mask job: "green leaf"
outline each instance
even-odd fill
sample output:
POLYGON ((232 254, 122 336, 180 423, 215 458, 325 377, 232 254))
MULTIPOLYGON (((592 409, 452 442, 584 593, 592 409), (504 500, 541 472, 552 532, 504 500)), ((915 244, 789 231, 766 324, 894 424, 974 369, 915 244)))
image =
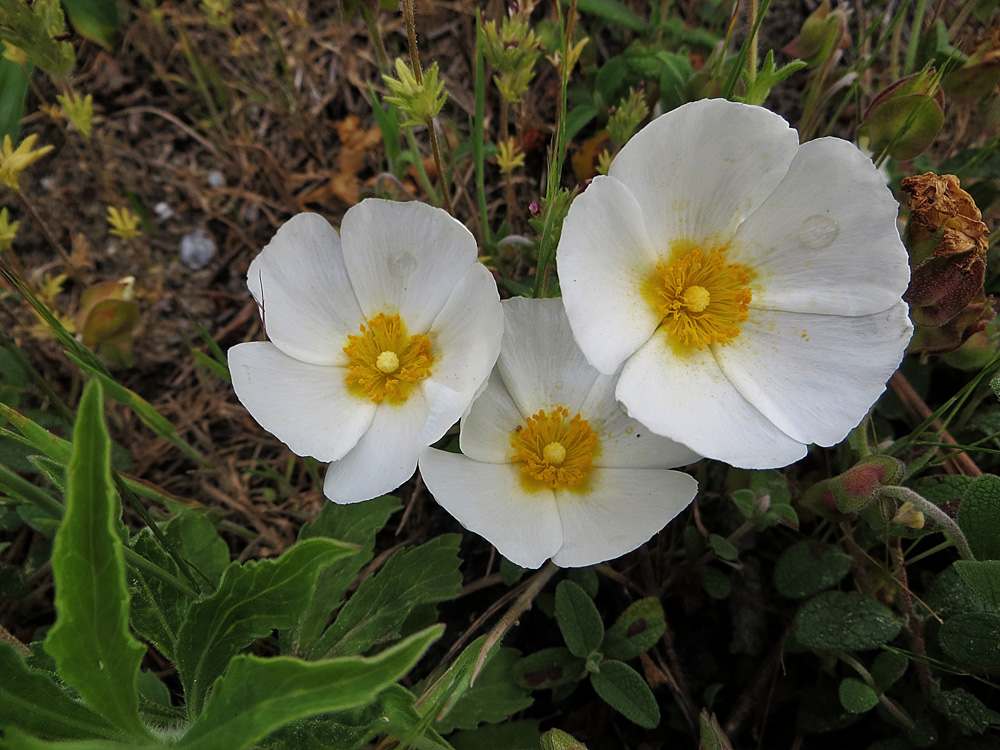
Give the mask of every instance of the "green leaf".
MULTIPOLYGON (((173 663, 176 659, 176 645, 178 634, 193 600, 139 566, 130 566, 127 575, 131 596, 130 622, 135 630, 165 657, 173 663)), ((141 557, 175 577, 180 574, 174 561, 155 539, 149 529, 144 529, 131 539, 132 550, 141 557)))
POLYGON ((447 739, 455 750, 496 750, 500 747, 504 750, 538 750, 540 739, 539 720, 520 720, 497 725, 485 725, 475 730, 457 732, 447 739))
POLYGON ((122 510, 112 487, 110 468, 110 441, 104 424, 102 391, 98 382, 90 382, 80 401, 74 434, 73 449, 67 472, 66 512, 55 538, 52 560, 57 618, 45 641, 45 648, 58 665, 60 676, 81 695, 86 703, 114 725, 137 737, 149 737, 139 718, 136 682, 140 663, 147 648, 131 636, 128 626, 129 604, 122 547, 116 528, 122 510))
POLYGON ((1000 615, 992 613, 983 613, 969 612, 956 615, 945 620, 939 631, 938 640, 945 653, 962 663, 986 667, 1000 667, 1000 615))
POLYGON ((4 727, 3 750, 168 750, 168 746, 159 742, 152 741, 140 743, 133 741, 126 745, 117 740, 99 739, 84 739, 50 742, 24 733, 13 727, 4 727))
POLYGON ((557 623, 569 650, 576 656, 585 658, 599 647, 604 637, 604 629, 601 617, 594 603, 581 586, 569 580, 564 580, 557 586, 555 596, 555 608, 557 623))
POLYGON ((445 534, 415 548, 398 550, 379 573, 365 580, 340 612, 336 620, 310 652, 310 657, 315 658, 364 653, 379 643, 385 643, 399 637, 403 625, 412 610, 422 604, 431 604, 457 597, 461 591, 462 578, 459 568, 461 561, 458 557, 459 534, 445 534))
POLYGON ((843 650, 852 651, 876 648, 891 640, 899 633, 903 623, 888 608, 869 597, 857 592, 845 593, 833 591, 824 593, 805 603, 795 617, 796 635, 800 643, 809 648, 820 650, 843 650))
POLYGON ((512 648, 500 648, 496 655, 478 674, 474 682, 462 695, 441 721, 437 722, 436 729, 440 734, 446 734, 456 729, 474 729, 482 723, 497 723, 503 721, 513 714, 530 706, 534 701, 526 690, 515 682, 512 675, 512 668, 521 657, 520 652, 512 648))
POLYGON ((301 654, 307 654, 329 622, 331 614, 341 606, 347 588, 354 581, 362 567, 372 559, 376 535, 386 524, 390 516, 402 507, 401 501, 391 496, 384 496, 362 503, 341 505, 330 502, 323 506, 316 520, 302 528, 299 539, 328 538, 360 546, 353 555, 339 559, 322 570, 317 580, 314 594, 299 623, 295 636, 295 652, 301 654))
POLYGON ((336 559, 352 553, 353 549, 332 540, 312 539, 296 543, 276 560, 251 561, 241 565, 235 562, 228 567, 215 594, 192 605, 177 637, 176 665, 181 677, 190 716, 198 716, 205 696, 212 684, 225 670, 232 657, 256 638, 268 635, 272 629, 294 627, 311 597, 319 569, 336 559))
POLYGON ((803 540, 789 547, 780 557, 775 567, 774 576, 775 586, 779 593, 790 598, 805 598, 835 585, 849 572, 852 562, 852 558, 835 547, 810 540, 803 540))
POLYGON ((553 728, 546 732, 540 739, 542 750, 587 750, 586 745, 576 739, 571 735, 557 728, 553 728))
POLYGON ((889 689, 895 682, 905 674, 909 664, 909 660, 905 655, 889 651, 883 651, 876 658, 871 668, 870 672, 878 692, 883 693, 889 689))
POLYGON ((739 554, 737 548, 730 541, 718 534, 713 533, 709 535, 708 543, 710 548, 715 551, 717 555, 723 559, 731 561, 737 560, 739 554))
POLYGON ((660 601, 655 597, 648 597, 632 603, 619 617, 605 635, 601 648, 602 653, 609 658, 624 660, 633 658, 650 649, 659 641, 666 629, 664 614, 660 601))
POLYGON ((532 690, 551 689, 576 682, 581 678, 585 670, 584 659, 574 656, 566 647, 552 647, 527 655, 514 665, 512 675, 519 685, 532 690))
POLYGON ((598 576, 594 569, 590 567, 582 568, 570 568, 567 572, 567 579, 580 586, 591 599, 595 599, 598 594, 600 581, 598 576))
MULTIPOLYGON (((5 136, 9 135, 14 142, 18 142, 21 120, 24 115, 26 96, 29 86, 29 79, 21 65, 2 57, 5 45, 0 40, 0 141, 5 136)), ((32 66, 27 66, 30 75, 32 66)))
POLYGON ((220 538, 214 525, 205 513, 199 510, 185 509, 168 522, 163 528, 163 534, 169 545, 175 549, 182 558, 194 568, 196 578, 209 583, 211 588, 216 588, 230 560, 229 546, 220 538))
POLYGON ((29 668, 19 654, 9 645, 0 640, 0 674, 4 675, 0 683, 0 727, 14 727, 54 739, 68 739, 86 737, 102 737, 109 738, 119 736, 119 731, 102 717, 69 696, 45 674, 29 668))
MULTIPOLYGON (((577 7, 580 12, 595 15, 607 21, 613 26, 618 26, 639 32, 647 30, 648 24, 629 8, 617 0, 578 0, 577 7)), ((569 5, 568 0, 563 0, 564 4, 569 5)))
POLYGON ((623 662, 611 660, 601 663, 599 672, 591 674, 591 682, 596 692, 606 703, 632 721, 643 727, 651 729, 659 725, 660 715, 658 704, 649 687, 641 675, 623 662))
POLYGON ((69 17, 71 23, 78 33, 108 49, 112 48, 116 44, 120 23, 116 0, 62 0, 63 5, 69 17))
POLYGON ((500 574, 502 583, 509 587, 514 585, 523 576, 525 569, 511 562, 502 556, 500 562, 500 574))
POLYGON ((961 560, 953 562, 956 571, 969 588, 994 609, 1000 609, 1000 560, 968 561, 961 560))
POLYGON ((400 685, 391 685, 379 696, 378 704, 381 714, 382 725, 379 729, 379 734, 388 734, 399 739, 400 746, 405 748, 413 747, 417 750, 453 750, 430 725, 433 717, 421 713, 414 706, 415 696, 400 685))
POLYGON ((225 676, 218 681, 202 714, 177 746, 178 750, 239 750, 250 746, 271 732, 294 721, 322 713, 347 709, 371 702, 379 692, 406 674, 443 631, 443 626, 433 626, 370 658, 352 656, 311 663, 288 657, 262 658, 246 655, 234 657, 225 676))
POLYGON ((845 678, 840 684, 838 692, 841 704, 848 712, 856 714, 866 713, 877 705, 880 698, 870 686, 855 678, 845 678))
POLYGON ((701 574, 702 586, 711 598, 718 600, 724 600, 730 596, 732 589, 732 584, 729 578, 724 572, 713 566, 706 565, 701 568, 701 574))
POLYGON ((968 542, 977 560, 1000 560, 1000 477, 988 474, 984 474, 970 483, 962 500, 956 519, 968 542))
POLYGON ((757 507, 757 502, 754 491, 749 489, 740 489, 731 493, 731 498, 738 509, 745 518, 750 518, 754 513, 757 507))
POLYGON ((953 690, 937 692, 931 699, 931 706, 946 717, 964 734, 981 734, 992 725, 1000 724, 1000 714, 984 705, 977 697, 961 688, 953 690))

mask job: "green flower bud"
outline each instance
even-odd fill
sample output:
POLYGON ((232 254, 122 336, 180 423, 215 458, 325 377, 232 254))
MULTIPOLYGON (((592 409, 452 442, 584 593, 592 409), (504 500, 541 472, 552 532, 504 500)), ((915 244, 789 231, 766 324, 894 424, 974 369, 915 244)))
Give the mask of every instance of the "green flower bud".
MULTIPOLYGON (((844 513, 858 512, 870 504, 883 486, 899 484, 905 473, 905 465, 897 459, 883 455, 871 455, 862 459, 854 466, 842 474, 829 480, 828 487, 833 496, 838 510, 844 513)), ((889 519, 895 512, 894 504, 889 519)))
POLYGON ((567 733, 561 730, 553 728, 541 736, 541 746, 542 750, 587 750, 586 745, 577 740, 567 733))
POLYGON ((631 90, 629 96, 622 99, 609 118, 607 129, 608 134, 613 141, 620 146, 625 144, 636 131, 640 124, 650 113, 642 91, 631 90))
POLYGON ((865 112, 860 132, 869 138, 870 147, 877 155, 886 149, 891 157, 898 160, 910 159, 922 153, 931 143, 941 129, 944 119, 944 95, 938 83, 933 68, 906 77, 892 84, 878 93, 865 112))
POLYGON ((412 70, 400 57, 395 60, 396 79, 388 75, 382 76, 392 95, 384 98, 389 102, 395 105, 410 118, 403 125, 405 126, 426 124, 439 114, 447 98, 443 83, 438 82, 438 67, 436 62, 424 73, 420 83, 412 70))

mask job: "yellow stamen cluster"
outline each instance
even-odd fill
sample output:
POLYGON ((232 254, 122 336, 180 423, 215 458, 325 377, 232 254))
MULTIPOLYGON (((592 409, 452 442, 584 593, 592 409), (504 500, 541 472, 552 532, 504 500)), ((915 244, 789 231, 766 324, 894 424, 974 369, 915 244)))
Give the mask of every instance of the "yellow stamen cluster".
POLYGON ((526 420, 527 424, 516 428, 512 434, 511 445, 515 452, 510 459, 523 463, 522 470, 525 479, 536 486, 543 485, 550 488, 580 486, 588 478, 598 446, 598 439, 588 422, 578 413, 570 419, 568 410, 563 407, 558 407, 550 413, 542 410, 526 420))
POLYGON ((381 313, 360 326, 361 335, 349 335, 347 345, 342 349, 350 360, 345 382, 360 396, 366 397, 377 404, 386 401, 393 404, 405 403, 413 386, 429 376, 434 359, 429 338, 422 334, 408 336, 399 314, 390 316, 381 313))
POLYGON ((751 299, 749 270, 740 264, 725 262, 725 249, 714 248, 708 253, 695 249, 670 262, 660 262, 652 279, 653 299, 657 310, 663 315, 662 326, 677 345, 701 349, 706 345, 728 342, 740 334, 740 326, 746 320, 751 299))

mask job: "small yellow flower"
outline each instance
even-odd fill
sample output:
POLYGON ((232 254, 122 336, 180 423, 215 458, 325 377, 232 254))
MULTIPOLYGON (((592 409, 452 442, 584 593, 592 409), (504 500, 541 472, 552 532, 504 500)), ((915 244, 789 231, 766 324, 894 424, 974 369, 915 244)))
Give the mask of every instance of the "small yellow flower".
POLYGON ((604 149, 598 156, 598 161, 596 169, 597 173, 603 175, 607 175, 613 158, 612 154, 610 153, 608 149, 604 149))
POLYGON ((428 70, 423 72, 421 82, 417 82, 414 72, 404 60, 397 58, 395 62, 396 77, 382 75, 384 80, 392 95, 384 98, 410 117, 402 126, 426 124, 439 114, 447 98, 443 82, 438 82, 438 67, 435 61, 428 70))
POLYGON ((7 207, 0 210, 0 252, 10 249, 15 238, 19 227, 19 221, 10 222, 7 207))
POLYGON ((84 97, 73 91, 69 91, 56 97, 65 115, 74 126, 78 130, 85 140, 89 140, 92 127, 93 109, 93 98, 90 93, 84 97))
POLYGON ((497 159, 500 170, 502 174, 509 174, 516 168, 524 166, 525 160, 525 154, 518 147, 515 139, 510 137, 498 144, 499 152, 497 159))
POLYGON ((126 241, 136 239, 142 235, 142 231, 138 228, 140 223, 140 217, 134 214, 127 208, 119 209, 109 205, 107 220, 111 228, 110 233, 126 241))
POLYGON ((19 176, 22 171, 53 149, 52 144, 37 149, 33 148, 37 138, 37 134, 32 134, 26 137, 14 150, 10 136, 5 134, 0 152, 0 181, 12 190, 19 190, 19 176))

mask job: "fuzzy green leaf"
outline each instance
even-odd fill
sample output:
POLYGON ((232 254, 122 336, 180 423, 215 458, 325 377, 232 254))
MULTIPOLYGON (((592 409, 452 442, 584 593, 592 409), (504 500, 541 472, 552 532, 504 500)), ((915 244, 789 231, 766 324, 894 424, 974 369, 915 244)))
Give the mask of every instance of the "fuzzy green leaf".
POLYGON ((791 598, 804 598, 835 585, 849 572, 853 558, 834 547, 810 540, 802 540, 787 549, 779 559, 775 567, 774 578, 775 587, 782 595, 791 598))
POLYGON ((1000 667, 1000 615, 991 613, 966 612, 947 619, 940 628, 938 639, 943 650, 951 657, 963 663, 985 667, 1000 667))
POLYGON ((234 657, 225 676, 219 680, 202 714, 177 746, 178 750, 240 750, 251 746, 271 732, 294 721, 327 712, 349 709, 372 701, 378 693, 406 674, 443 631, 443 626, 433 626, 370 658, 352 656, 311 663, 288 657, 266 659, 248 655, 234 657))
POLYGON ((377 644, 388 642, 398 637, 406 619, 415 608, 423 604, 432 604, 456 597, 461 591, 462 578, 459 568, 461 562, 457 555, 460 535, 446 534, 416 548, 400 550, 394 554, 379 573, 365 580, 340 612, 337 618, 310 652, 311 658, 328 657, 364 653, 377 644))
POLYGON ((969 561, 959 560, 952 564, 956 571, 969 588, 994 609, 1000 609, 1000 560, 969 561))
POLYGON ((591 682, 596 692, 606 703, 632 721, 645 728, 654 728, 659 724, 660 714, 658 704, 649 687, 641 675, 623 662, 611 660, 601 663, 599 672, 591 674, 591 682))
POLYGON ((116 528, 121 516, 121 506, 113 489, 110 466, 110 442, 104 423, 101 385, 92 381, 85 390, 79 406, 70 461, 67 468, 66 512, 55 538, 52 560, 57 618, 45 641, 45 648, 57 663, 61 677, 80 694, 86 703, 114 725, 135 737, 149 737, 139 717, 136 682, 140 663, 147 648, 132 636, 128 627, 129 603, 122 546, 116 528))
POLYGON ((1000 714, 984 705, 977 697, 963 689, 959 688, 949 691, 941 691, 935 694, 931 701, 932 707, 945 716, 964 734, 981 734, 992 725, 1000 724, 1000 714))
POLYGON ((602 653, 609 658, 625 660, 633 658, 647 651, 656 644, 665 631, 666 627, 662 606, 656 597, 648 597, 632 603, 608 630, 601 646, 602 653))
POLYGON ((843 650, 852 651, 876 648, 892 640, 902 628, 902 621, 887 608, 875 600, 857 592, 845 593, 833 591, 824 593, 805 603, 795 617, 796 635, 800 643, 809 648, 820 650, 843 650))
POLYGON ((180 673, 190 716, 198 716, 206 694, 214 681, 223 673, 233 656, 256 638, 268 635, 273 628, 293 628, 311 598, 319 568, 354 551, 351 547, 327 539, 312 539, 296 543, 278 559, 233 563, 226 569, 218 590, 211 596, 192 605, 178 635, 176 665, 180 673))
POLYGON ((849 712, 855 714, 866 713, 878 704, 879 698, 875 691, 865 683, 855 678, 845 678, 840 684, 838 692, 841 705, 849 712))
POLYGON ((975 555, 978 560, 1000 560, 1000 477, 988 474, 984 474, 969 484, 957 515, 957 521, 975 555))
POLYGON ((599 612, 591 599, 580 585, 565 579, 557 586, 555 596, 555 608, 558 625, 568 648, 576 656, 585 658, 599 647, 604 637, 604 626, 599 612))
POLYGON ((43 735, 55 739, 115 737, 120 734, 116 728, 84 705, 72 698, 45 674, 29 668, 19 654, 10 646, 0 640, 0 674, 4 675, 0 683, 0 727, 17 727, 27 732, 43 735))
POLYGON ((909 659, 904 655, 890 651, 882 651, 876 658, 870 670, 876 688, 879 693, 883 693, 887 690, 900 678, 905 674, 909 664, 909 659))
MULTIPOLYGON (((127 578, 131 595, 131 623, 133 628, 168 660, 175 661, 177 636, 192 602, 191 598, 140 567, 130 566, 127 572, 127 578)), ((132 549, 136 554, 175 577, 180 575, 175 562, 155 539, 149 529, 144 529, 130 541, 132 549)))
POLYGON ((501 648, 476 677, 475 682, 461 696, 435 728, 440 734, 446 734, 456 729, 474 729, 482 723, 495 723, 503 721, 513 714, 531 705, 533 700, 526 690, 515 682, 512 675, 512 668, 520 658, 520 652, 512 648, 501 648))
POLYGON ((579 680, 584 673, 585 667, 583 659, 575 656, 565 647, 552 647, 524 656, 512 669, 512 675, 519 685, 532 690, 550 689, 570 684, 579 680))
POLYGON ((116 43, 120 24, 120 20, 116 0, 61 0, 73 26, 81 35, 109 49, 116 43))
MULTIPOLYGON (((578 0, 577 7, 580 12, 596 15, 609 22, 614 26, 627 28, 633 31, 646 31, 648 24, 625 5, 617 0, 578 0)), ((564 4, 568 4, 568 0, 563 0, 564 4)))

